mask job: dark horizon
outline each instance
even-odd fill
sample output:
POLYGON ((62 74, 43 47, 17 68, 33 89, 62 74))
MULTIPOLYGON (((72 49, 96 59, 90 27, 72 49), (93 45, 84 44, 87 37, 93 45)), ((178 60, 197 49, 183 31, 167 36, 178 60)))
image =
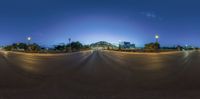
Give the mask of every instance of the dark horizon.
POLYGON ((72 41, 79 41, 84 44, 90 44, 99 41, 106 41, 112 43, 118 43, 119 40, 124 41, 128 41, 137 45, 135 46, 141 47, 147 43, 156 41, 154 37, 157 33, 160 37, 159 41, 161 44, 161 46, 188 45, 196 46, 200 47, 200 35, 199 30, 200 23, 199 16, 200 18, 200 13, 198 13, 200 1, 194 0, 187 1, 177 0, 159 1, 161 0, 139 0, 98 0, 100 1, 86 0, 83 1, 79 0, 38 0, 30 1, 25 0, 11 1, 1 1, 0 4, 0 45, 5 45, 18 42, 27 42, 26 38, 30 36, 32 37, 32 41, 41 45, 49 46, 61 43, 68 43, 68 38, 72 38, 72 41))

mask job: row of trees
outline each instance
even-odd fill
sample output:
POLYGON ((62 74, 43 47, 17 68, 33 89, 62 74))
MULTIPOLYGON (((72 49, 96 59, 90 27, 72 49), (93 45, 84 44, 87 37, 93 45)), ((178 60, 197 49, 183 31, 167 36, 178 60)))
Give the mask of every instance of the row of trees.
MULTIPOLYGON (((106 49, 110 50, 110 49, 114 50, 112 49, 122 50, 121 48, 114 45, 110 43, 103 41, 98 42, 90 44, 91 45, 84 45, 81 43, 77 41, 76 42, 72 42, 69 44, 63 44, 55 45, 53 48, 47 49, 35 43, 31 44, 21 43, 15 43, 11 45, 9 45, 3 48, 8 51, 15 51, 32 52, 41 52, 46 51, 44 52, 48 51, 51 52, 49 51, 58 52, 73 52, 83 50, 88 50, 92 48, 95 49, 106 49)), ((165 47, 161 48, 159 43, 157 42, 153 42, 151 43, 145 44, 144 49, 146 51, 158 51, 160 49, 171 49, 175 50, 175 49, 179 50, 186 49, 191 49, 191 47, 189 47, 185 48, 180 46, 175 47, 171 48, 173 47, 167 48, 169 47, 163 48, 165 47)))
POLYGON ((38 52, 51 50, 51 51, 55 50, 54 51, 66 52, 73 51, 77 51, 90 49, 90 46, 88 45, 84 45, 81 43, 77 41, 78 42, 71 42, 71 43, 66 45, 64 44, 55 45, 54 48, 48 49, 48 50, 43 47, 42 47, 39 45, 35 43, 31 44, 21 43, 15 43, 11 45, 5 46, 4 49, 8 51, 15 51, 30 52, 38 52))
POLYGON ((198 47, 188 46, 183 46, 179 45, 172 47, 160 47, 160 44, 157 42, 153 43, 151 43, 145 44, 145 49, 153 51, 151 50, 155 50, 154 51, 161 49, 162 50, 180 50, 178 51, 187 50, 198 50, 199 48, 198 47))
POLYGON ((158 42, 152 43, 154 42, 146 44, 145 45, 145 49, 156 50, 160 49, 160 44, 158 42))
POLYGON ((56 51, 67 51, 65 52, 73 51, 77 51, 90 49, 90 46, 88 45, 84 45, 78 41, 74 42, 73 42, 69 44, 65 45, 66 44, 55 45, 54 48, 56 51))
POLYGON ((28 51, 35 52, 40 50, 41 48, 38 44, 34 43, 32 44, 18 43, 14 43, 14 44, 6 46, 7 47, 4 47, 5 50, 10 51, 16 50, 17 51, 26 51, 27 52, 28 51))

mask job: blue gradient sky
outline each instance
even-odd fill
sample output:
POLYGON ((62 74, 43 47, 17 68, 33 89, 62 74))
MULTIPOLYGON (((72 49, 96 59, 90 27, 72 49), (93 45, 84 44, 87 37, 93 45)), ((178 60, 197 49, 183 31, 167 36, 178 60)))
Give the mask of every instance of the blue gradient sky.
POLYGON ((200 11, 199 13, 200 5, 200 1, 196 0, 0 0, 0 45, 10 44, 14 42, 27 42, 25 37, 31 36, 34 42, 47 46, 61 43, 66 42, 69 37, 71 37, 73 41, 79 41, 85 44, 89 44, 93 42, 100 41, 108 41, 112 43, 118 43, 119 40, 123 41, 127 41, 134 42, 138 46, 142 46, 146 43, 155 41, 154 37, 155 33, 160 35, 160 41, 163 46, 172 46, 176 44, 185 45, 185 44, 197 46, 200 46, 200 11))

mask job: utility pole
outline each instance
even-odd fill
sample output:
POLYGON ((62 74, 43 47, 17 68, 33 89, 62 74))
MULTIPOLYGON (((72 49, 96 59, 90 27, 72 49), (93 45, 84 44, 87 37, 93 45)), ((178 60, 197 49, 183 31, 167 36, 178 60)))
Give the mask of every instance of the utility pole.
POLYGON ((69 48, 70 53, 72 51, 71 44, 71 38, 68 38, 69 42, 70 50, 69 48))
POLYGON ((119 44, 118 47, 119 45, 118 50, 121 50, 121 43, 120 45, 121 41, 122 40, 119 40, 119 44))

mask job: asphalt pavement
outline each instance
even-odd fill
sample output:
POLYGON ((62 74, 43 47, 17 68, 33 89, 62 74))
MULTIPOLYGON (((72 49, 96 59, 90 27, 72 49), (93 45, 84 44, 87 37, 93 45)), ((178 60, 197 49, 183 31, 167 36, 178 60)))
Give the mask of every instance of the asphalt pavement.
POLYGON ((0 99, 200 99, 200 51, 188 51, 168 53, 126 53, 110 51, 103 51, 99 50, 97 51, 88 51, 75 53, 54 55, 26 54, 0 51, 0 99))

